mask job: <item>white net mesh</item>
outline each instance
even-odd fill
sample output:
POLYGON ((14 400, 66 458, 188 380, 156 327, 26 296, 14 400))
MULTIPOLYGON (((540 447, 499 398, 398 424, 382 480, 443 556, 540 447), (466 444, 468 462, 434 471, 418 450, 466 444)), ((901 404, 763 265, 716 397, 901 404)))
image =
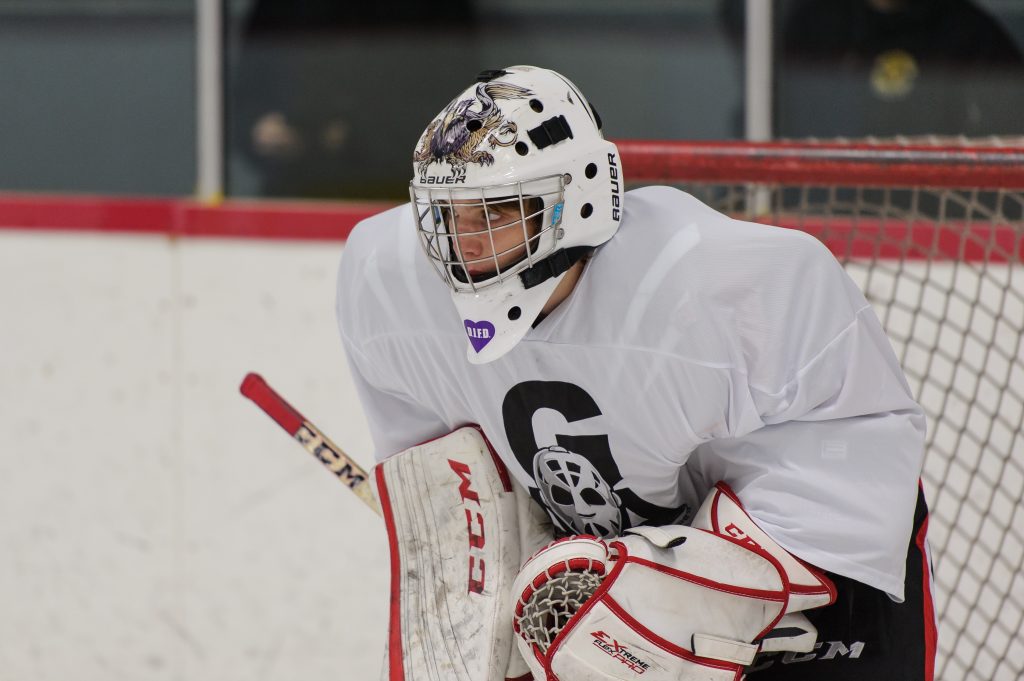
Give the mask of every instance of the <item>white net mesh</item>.
POLYGON ((929 426, 923 482, 931 512, 929 534, 935 568, 936 603, 940 622, 936 678, 946 681, 1018 681, 1024 674, 1024 366, 1024 191, 1004 189, 847 186, 721 184, 717 182, 679 185, 720 210, 742 218, 802 229, 825 241, 865 293, 885 327, 913 391, 927 413, 929 426))
POLYGON ((599 587, 603 577, 603 570, 591 569, 567 569, 548 577, 542 586, 536 589, 522 605, 521 614, 517 615, 517 623, 520 634, 527 642, 538 647, 542 652, 546 652, 558 634, 570 619, 599 587))

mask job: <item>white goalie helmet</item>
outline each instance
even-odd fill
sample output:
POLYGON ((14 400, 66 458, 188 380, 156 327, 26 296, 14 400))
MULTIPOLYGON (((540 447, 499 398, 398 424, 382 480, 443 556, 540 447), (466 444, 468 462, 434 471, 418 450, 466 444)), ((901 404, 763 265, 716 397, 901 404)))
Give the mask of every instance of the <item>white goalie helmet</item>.
POLYGON ((622 208, 622 179, 617 147, 602 137, 599 117, 575 85, 555 71, 527 66, 514 66, 482 73, 475 84, 456 97, 426 128, 416 147, 410 193, 419 238, 429 260, 449 288, 467 334, 469 362, 480 364, 492 361, 507 353, 523 338, 570 267, 613 236, 618 227, 622 208))

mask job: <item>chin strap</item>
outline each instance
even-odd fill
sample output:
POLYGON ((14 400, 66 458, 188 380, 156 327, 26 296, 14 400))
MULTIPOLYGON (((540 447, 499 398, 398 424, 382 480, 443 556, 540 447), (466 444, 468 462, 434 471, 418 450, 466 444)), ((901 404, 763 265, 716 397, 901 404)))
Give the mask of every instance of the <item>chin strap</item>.
POLYGON ((593 252, 594 248, 590 246, 579 246, 566 249, 559 249, 546 258, 520 273, 519 276, 525 289, 529 289, 565 272, 578 262, 593 252))

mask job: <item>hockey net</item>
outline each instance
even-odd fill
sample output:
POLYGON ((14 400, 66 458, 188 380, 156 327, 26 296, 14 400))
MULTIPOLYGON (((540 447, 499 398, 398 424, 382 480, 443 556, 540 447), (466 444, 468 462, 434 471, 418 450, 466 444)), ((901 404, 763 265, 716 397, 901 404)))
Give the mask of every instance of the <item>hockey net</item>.
POLYGON ((939 636, 935 678, 944 681, 1008 681, 1024 678, 1024 317, 1024 146, 893 144, 835 143, 702 143, 620 142, 624 173, 632 185, 671 183, 731 216, 808 231, 828 245, 872 303, 887 332, 914 393, 928 416, 927 454, 922 479, 931 510, 928 530, 934 567, 939 636))

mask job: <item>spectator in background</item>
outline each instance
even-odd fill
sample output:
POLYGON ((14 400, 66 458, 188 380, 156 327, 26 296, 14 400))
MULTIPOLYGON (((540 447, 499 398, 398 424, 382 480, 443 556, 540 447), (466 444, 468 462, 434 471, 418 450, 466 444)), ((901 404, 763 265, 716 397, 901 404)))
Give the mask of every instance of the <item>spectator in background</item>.
POLYGON ((781 61, 778 71, 779 136, 809 136, 976 135, 1020 133, 1020 112, 1024 104, 1024 93, 1021 51, 998 21, 967 0, 796 0, 783 18, 781 61))
POLYGON ((261 196, 304 198, 406 198, 407 178, 393 169, 404 168, 410 151, 407 142, 418 134, 422 121, 397 105, 401 101, 433 101, 438 108, 444 105, 443 97, 462 83, 463 74, 476 63, 473 33, 475 18, 472 0, 448 0, 440 4, 400 0, 384 3, 346 3, 335 0, 256 0, 243 28, 228 122, 232 147, 259 175, 261 196))

